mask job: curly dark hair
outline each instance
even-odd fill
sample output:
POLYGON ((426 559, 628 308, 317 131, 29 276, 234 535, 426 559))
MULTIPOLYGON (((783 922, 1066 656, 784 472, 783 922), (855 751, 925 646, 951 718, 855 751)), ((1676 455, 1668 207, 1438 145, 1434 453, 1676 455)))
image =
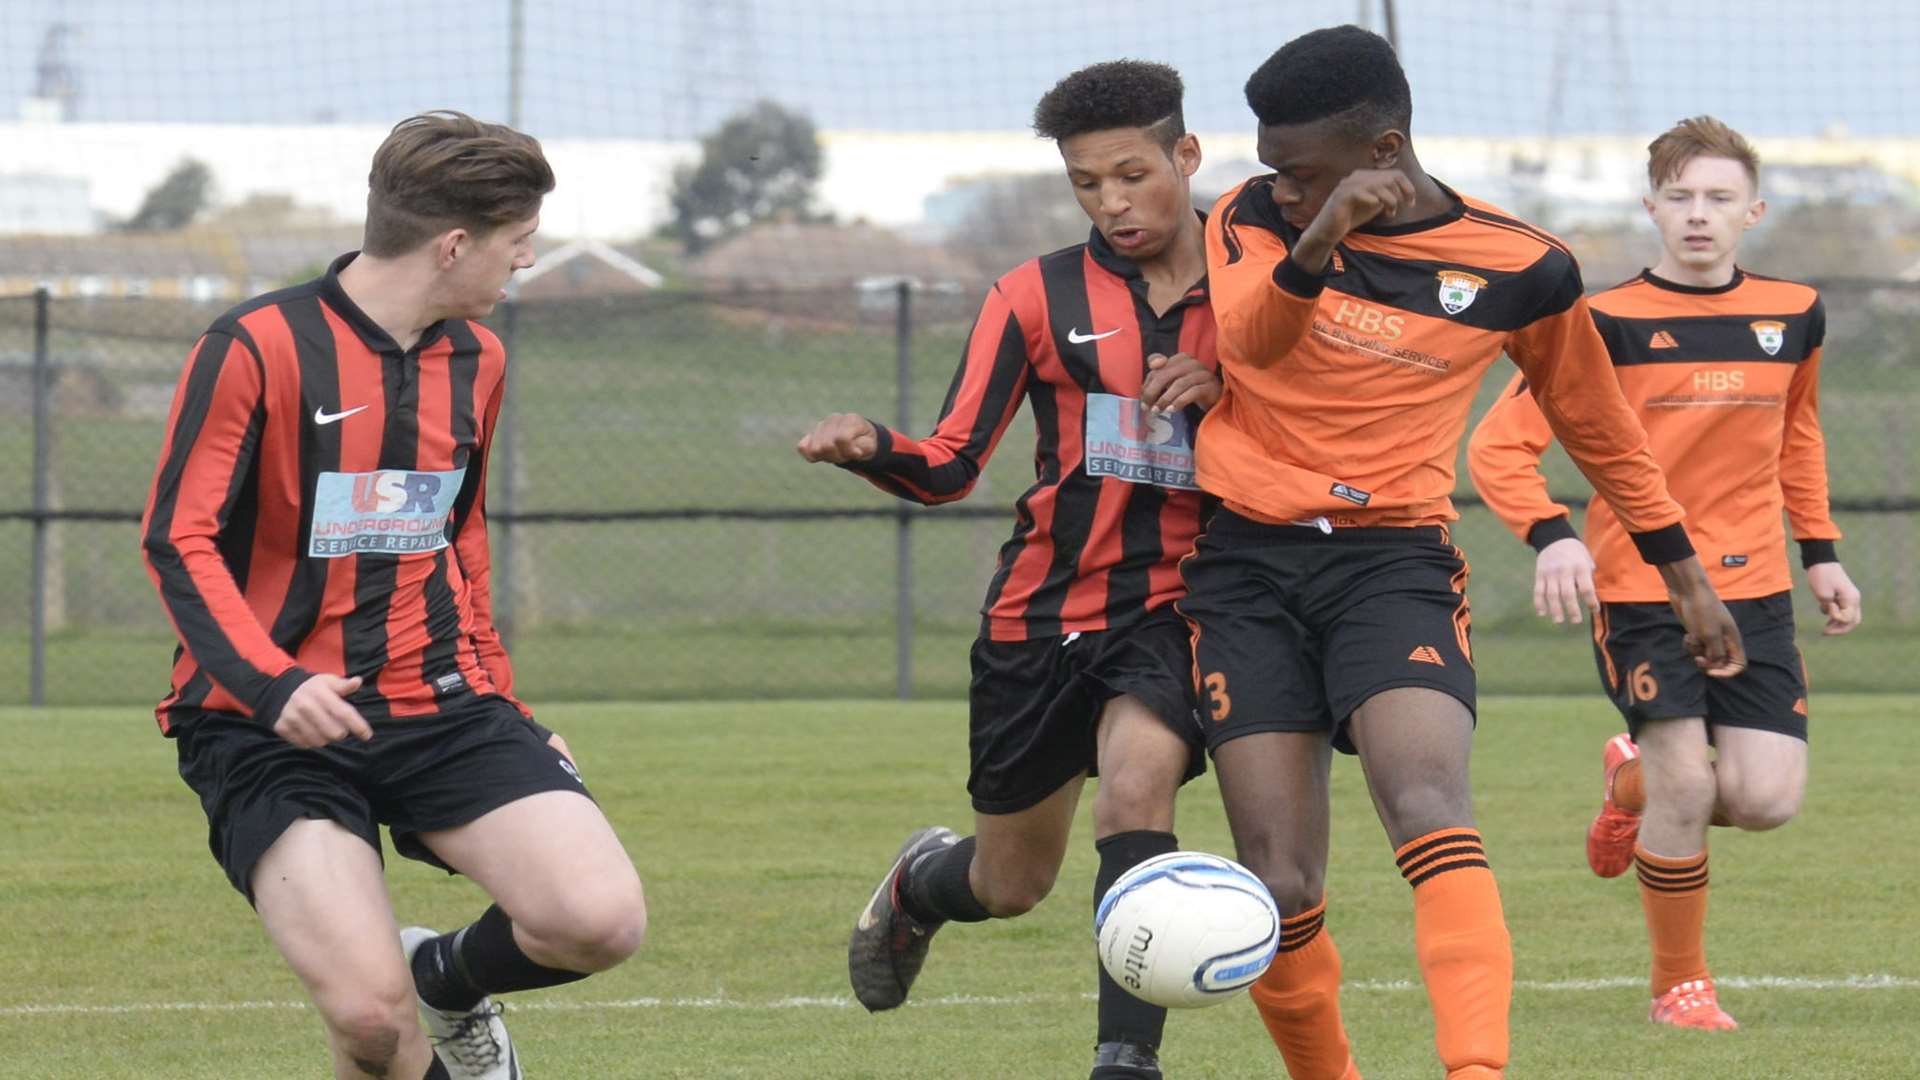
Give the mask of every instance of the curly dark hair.
POLYGON ((1255 71, 1244 87, 1248 104, 1264 126, 1296 125, 1339 116, 1341 127, 1357 138, 1370 139, 1386 129, 1410 130, 1411 96, 1406 76, 1391 45, 1382 37, 1357 26, 1348 25, 1311 31, 1286 43, 1255 71))
POLYGON ((1178 71, 1165 64, 1136 60, 1119 60, 1094 64, 1066 76, 1041 98, 1034 111, 1033 128, 1037 135, 1058 141, 1088 132, 1122 128, 1146 128, 1168 153, 1185 133, 1182 109, 1184 86, 1178 71))

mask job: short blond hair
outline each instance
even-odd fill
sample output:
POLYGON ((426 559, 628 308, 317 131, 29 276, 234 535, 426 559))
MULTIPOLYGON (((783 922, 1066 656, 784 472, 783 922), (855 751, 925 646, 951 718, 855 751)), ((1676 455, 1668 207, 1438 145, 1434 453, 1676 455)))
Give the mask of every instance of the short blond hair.
POLYGON ((1749 142, 1738 132, 1712 116, 1702 115, 1680 121, 1649 144, 1648 173, 1651 187, 1655 189, 1676 178, 1688 163, 1696 157, 1718 157, 1736 161, 1743 167, 1756 191, 1759 183, 1759 156, 1749 142))
POLYGON ((480 235, 500 225, 526 220, 538 212, 543 197, 555 187, 555 178, 536 139, 504 125, 483 122, 451 109, 415 115, 397 124, 375 154, 369 179, 368 211, 362 248, 371 256, 389 257, 410 251, 437 234, 458 226, 480 235))

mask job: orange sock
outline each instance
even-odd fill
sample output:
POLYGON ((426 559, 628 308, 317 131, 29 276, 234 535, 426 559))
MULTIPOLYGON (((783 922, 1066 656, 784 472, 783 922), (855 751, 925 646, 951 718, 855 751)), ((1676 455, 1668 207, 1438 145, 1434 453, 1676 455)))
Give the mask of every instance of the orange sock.
POLYGON ((1709 977, 1704 945, 1704 931, 1708 898, 1707 852, 1681 857, 1667 857, 1654 854, 1636 844, 1635 858, 1652 955, 1651 992, 1655 999, 1682 982, 1709 977))
POLYGON ((1621 763, 1614 771, 1610 780, 1610 792, 1613 803, 1622 811, 1633 814, 1643 813, 1645 804, 1645 790, 1640 758, 1635 757, 1621 763))
POLYGON ((1359 1080, 1339 1010, 1338 996, 1341 978, 1341 960, 1329 933, 1324 931, 1325 900, 1305 912, 1282 920, 1279 951, 1267 971, 1250 989, 1251 997, 1293 1080, 1359 1080))
POLYGON ((1451 1080, 1500 1077, 1509 1057, 1509 1009, 1513 982, 1511 944, 1498 891, 1477 829, 1456 828, 1436 831, 1407 843, 1396 852, 1397 864, 1414 891, 1416 949, 1434 1015, 1436 1047, 1451 1080))

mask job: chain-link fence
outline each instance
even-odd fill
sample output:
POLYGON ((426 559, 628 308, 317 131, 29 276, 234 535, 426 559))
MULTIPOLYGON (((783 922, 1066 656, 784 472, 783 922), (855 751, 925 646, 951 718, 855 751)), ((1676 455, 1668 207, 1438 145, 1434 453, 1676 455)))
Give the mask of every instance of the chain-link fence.
MULTIPOLYGON (((845 471, 801 462, 791 447, 813 419, 852 410, 920 433, 937 416, 980 292, 888 286, 766 292, 660 292, 616 300, 520 301, 490 320, 511 347, 510 388, 489 491, 498 603, 525 693, 537 699, 943 695, 962 693, 980 597, 1011 524, 1011 503, 1032 479, 1033 432, 1023 412, 965 504, 929 510, 896 502, 845 471)), ((16 465, 0 473, 0 683, 6 700, 25 701, 40 687, 47 703, 152 702, 163 692, 173 638, 137 554, 137 523, 185 351, 219 306, 146 300, 58 300, 32 296, 0 298, 0 453, 16 465)), ((1850 638, 1819 641, 1811 598, 1800 595, 1804 646, 1821 689, 1920 688, 1908 654, 1920 641, 1916 473, 1920 287, 1888 281, 1827 284, 1829 331, 1821 399, 1843 559, 1866 596, 1867 626, 1850 638)), ((1542 624, 1530 611, 1531 554, 1476 505, 1462 466, 1460 543, 1473 562, 1476 653, 1486 691, 1590 691, 1595 678, 1583 634, 1542 624)), ((1555 492, 1580 501, 1588 490, 1557 450, 1548 465, 1555 492)), ((1503 380, 1489 377, 1480 406, 1503 380)))
MULTIPOLYGON (((1291 4, 1262 0, 977 2, 932 7, 887 0, 408 0, 336 0, 321 17, 240 0, 100 0, 87 4, 0 4, 0 555, 0 700, 152 702, 164 689, 172 637, 137 555, 136 522, 185 350, 219 311, 247 296, 311 277, 358 240, 369 156, 396 119, 449 106, 538 135, 560 180, 544 207, 540 264, 492 322, 513 347, 510 399, 490 495, 501 608, 526 693, 537 699, 961 692, 979 599, 1031 471, 1032 430, 1023 414, 968 502, 931 511, 897 503, 841 470, 800 463, 791 444, 821 414, 854 409, 920 433, 933 421, 985 281, 1022 259, 1086 236, 1053 147, 1027 130, 1035 100, 1074 68, 1127 55, 1172 63, 1186 78, 1184 121, 1206 150, 1193 190, 1202 199, 1260 170, 1241 85, 1276 46, 1308 29, 1351 19, 1394 37, 1415 92, 1414 141, 1432 174, 1563 235, 1595 288, 1625 278, 1658 251, 1640 208, 1647 140, 1679 117, 1712 112, 1757 140, 1770 210, 1741 253, 1760 272, 1824 282, 1830 316, 1823 402, 1844 560, 1866 594, 1866 627, 1846 639, 1805 641, 1820 688, 1916 688, 1910 651, 1920 640, 1912 426, 1920 380, 1920 8, 1900 0, 1861 0, 1842 9, 1777 0, 1291 4), (709 166, 793 196, 781 206, 704 204, 690 179, 709 166), (452 41, 459 63, 421 64, 423 44, 452 41), (785 115, 778 139, 735 119, 785 115)), ((1477 654, 1488 690, 1592 690, 1585 635, 1536 621, 1527 596, 1531 554, 1472 503, 1463 470, 1461 542, 1472 559, 1477 654)), ((1583 496, 1584 484, 1558 455, 1549 462, 1556 492, 1583 496)))

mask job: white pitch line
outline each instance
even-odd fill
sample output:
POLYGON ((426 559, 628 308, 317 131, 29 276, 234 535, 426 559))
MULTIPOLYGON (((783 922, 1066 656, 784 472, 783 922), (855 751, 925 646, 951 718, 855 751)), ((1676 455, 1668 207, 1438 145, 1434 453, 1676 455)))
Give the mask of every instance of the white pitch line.
MULTIPOLYGON (((707 1009, 718 1010, 768 1011, 800 1009, 845 1009, 855 1007, 853 998, 845 996, 796 996, 762 1000, 744 1000, 715 995, 698 997, 644 997, 595 1001, 532 1001, 511 1003, 514 1011, 587 1012, 617 1010, 707 1009)), ((310 1008, 304 1001, 267 1001, 229 1002, 160 1002, 94 1005, 76 1004, 33 1004, 0 1006, 0 1018, 153 1013, 300 1010, 310 1008)), ((1778 976, 1735 976, 1715 978, 1717 987, 1739 990, 1835 991, 1920 990, 1920 978, 1881 974, 1829 978, 1778 976)), ((909 1001, 914 1008, 988 1007, 1057 1004, 1079 1000, 1094 1000, 1096 995, 1027 994, 1021 995, 952 995, 909 1001)), ((1578 992, 1644 987, 1644 976, 1619 976, 1593 979, 1517 980, 1514 985, 1519 992, 1578 992)), ((1343 984, 1342 991, 1364 993, 1421 991, 1421 983, 1409 980, 1360 980, 1343 984)))

